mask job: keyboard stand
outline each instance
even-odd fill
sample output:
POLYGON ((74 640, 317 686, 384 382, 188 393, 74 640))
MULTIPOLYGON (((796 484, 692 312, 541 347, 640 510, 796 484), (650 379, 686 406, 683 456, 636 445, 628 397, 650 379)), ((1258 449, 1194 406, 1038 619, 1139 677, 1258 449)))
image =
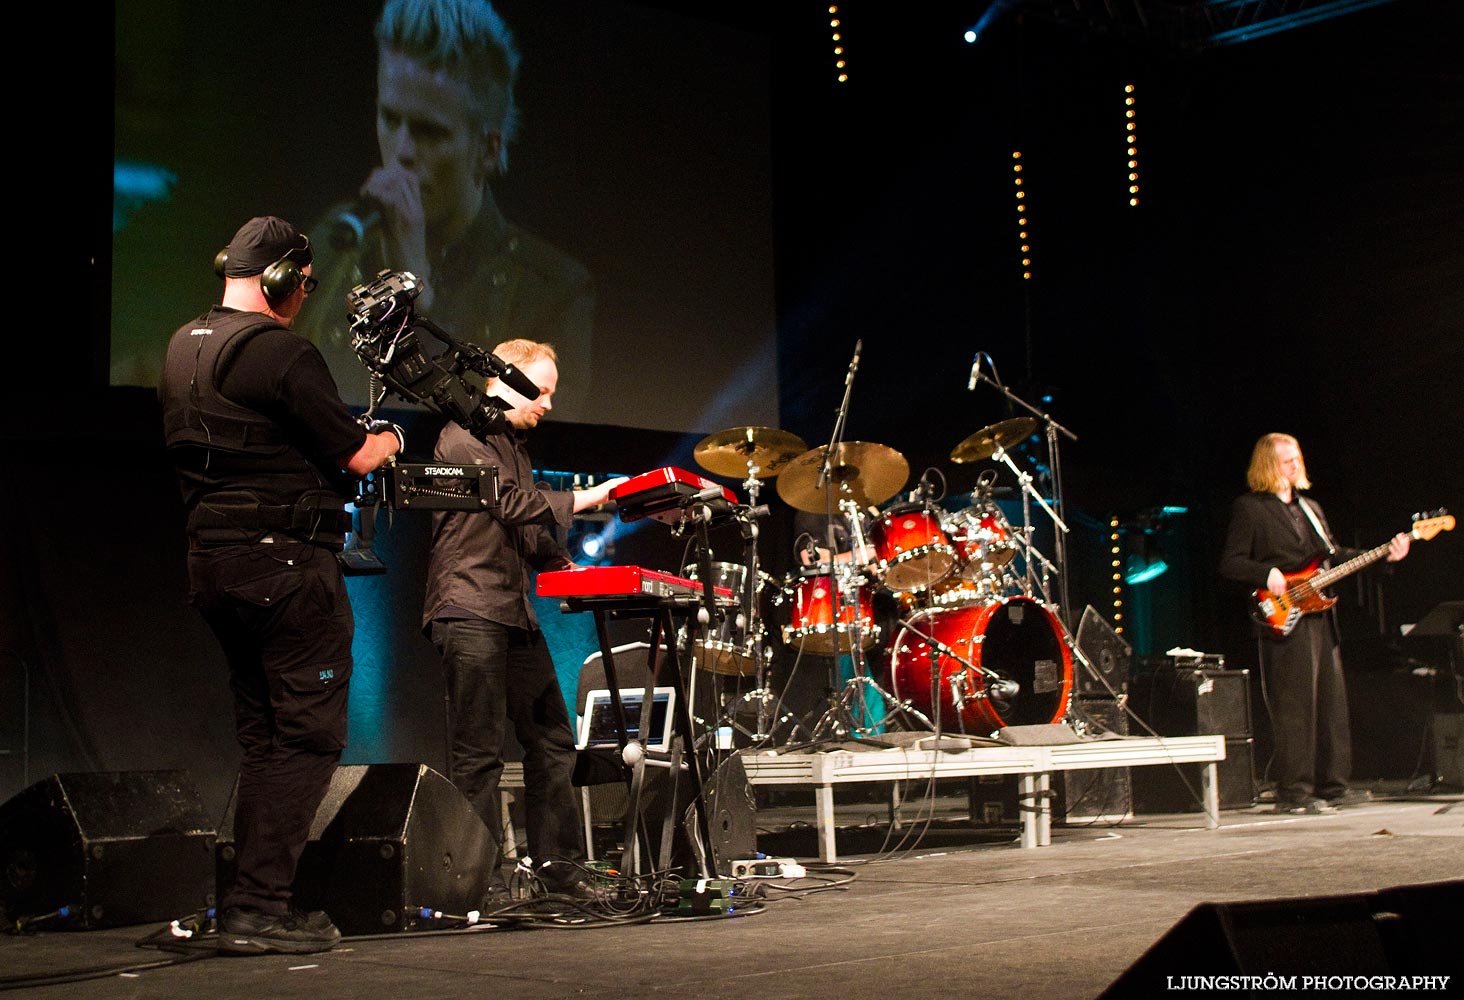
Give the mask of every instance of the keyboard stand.
POLYGON ((688 781, 695 827, 687 832, 699 877, 714 878, 710 856, 711 835, 703 791, 703 778, 697 754, 686 750, 695 746, 689 694, 681 664, 681 653, 674 640, 676 615, 686 618, 685 651, 688 663, 699 626, 696 611, 703 605, 699 597, 628 597, 565 598, 561 609, 571 613, 590 610, 593 614, 622 757, 629 742, 629 732, 607 623, 612 620, 650 619, 649 657, 655 686, 674 686, 677 692, 673 707, 673 737, 666 760, 652 760, 645 756, 625 768, 629 800, 625 817, 622 873, 645 875, 672 869, 679 784, 683 777, 688 781), (641 800, 647 766, 669 767, 666 807, 657 849, 643 820, 641 800), (657 665, 655 657, 664 642, 666 655, 657 665))

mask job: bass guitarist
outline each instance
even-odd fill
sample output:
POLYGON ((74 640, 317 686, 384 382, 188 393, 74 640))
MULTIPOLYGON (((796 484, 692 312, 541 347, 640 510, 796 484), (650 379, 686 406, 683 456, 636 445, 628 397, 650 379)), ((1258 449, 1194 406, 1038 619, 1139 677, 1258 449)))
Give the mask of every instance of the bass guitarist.
MULTIPOLYGON (((1349 793, 1351 743, 1348 710, 1335 615, 1330 613, 1302 615, 1286 636, 1261 627, 1260 660, 1274 736, 1273 774, 1276 780, 1276 812, 1303 814, 1335 812, 1336 806, 1366 799, 1365 794, 1349 793)), ((1298 494, 1310 487, 1299 443, 1290 435, 1273 433, 1263 436, 1254 447, 1246 478, 1251 492, 1235 499, 1219 570, 1221 577, 1283 598, 1289 588, 1286 577, 1318 559, 1347 558, 1351 553, 1336 547, 1320 505, 1298 494)), ((1409 553, 1410 536, 1403 532, 1388 542, 1387 561, 1398 562, 1409 553)))

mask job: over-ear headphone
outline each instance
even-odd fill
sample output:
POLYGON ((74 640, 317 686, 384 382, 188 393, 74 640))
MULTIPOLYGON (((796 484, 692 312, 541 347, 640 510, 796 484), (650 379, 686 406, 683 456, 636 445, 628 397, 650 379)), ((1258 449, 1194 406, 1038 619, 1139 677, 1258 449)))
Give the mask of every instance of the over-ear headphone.
MULTIPOLYGON (((272 304, 286 299, 303 284, 306 278, 302 266, 291 259, 290 255, 309 248, 308 238, 305 247, 292 250, 283 257, 266 267, 260 275, 261 289, 267 300, 272 304)), ((229 255, 229 248, 226 246, 217 253, 214 260, 214 272, 221 279, 227 275, 225 270, 229 255)))
POLYGON ((285 300, 306 280, 301 266, 287 256, 266 267, 261 276, 261 288, 267 300, 273 304, 285 300))

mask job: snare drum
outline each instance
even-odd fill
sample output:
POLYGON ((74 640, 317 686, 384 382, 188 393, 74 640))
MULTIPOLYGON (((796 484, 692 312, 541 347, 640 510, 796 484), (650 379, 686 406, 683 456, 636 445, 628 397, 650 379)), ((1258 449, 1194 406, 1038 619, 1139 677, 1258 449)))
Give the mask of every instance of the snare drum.
POLYGON ((910 616, 908 628, 901 628, 892 646, 890 673, 894 693, 934 720, 937 714, 932 689, 932 660, 936 662, 940 721, 943 731, 984 735, 1006 726, 1051 724, 1061 720, 1066 713, 1073 683, 1072 659, 1060 621, 1043 605, 1027 597, 1017 597, 983 606, 926 609, 910 616), (984 668, 1017 685, 1016 693, 1005 699, 989 694, 987 679, 978 668, 984 668), (932 637, 967 662, 936 652, 921 634, 932 637))
MULTIPOLYGON (((713 586, 730 588, 738 602, 736 607, 728 608, 722 620, 713 632, 710 626, 697 641, 693 659, 694 666, 712 673, 735 676, 748 676, 757 672, 755 646, 758 636, 748 636, 748 625, 744 609, 748 568, 739 564, 713 561, 711 565, 713 586)), ((694 563, 683 570, 684 576, 699 583, 699 566, 694 563)))
MULTIPOLYGON (((874 623, 872 589, 859 574, 845 577, 844 606, 836 611, 836 578, 828 575, 825 563, 822 568, 825 575, 790 576, 785 583, 784 592, 791 605, 791 624, 783 627, 784 641, 805 653, 824 656, 838 656, 851 651, 854 633, 857 626, 860 648, 867 650, 878 641, 880 630, 874 623)), ((816 574, 819 568, 810 568, 816 574)))
POLYGON ((883 584, 894 591, 919 592, 947 576, 957 564, 958 556, 941 524, 939 510, 929 510, 920 505, 908 504, 891 508, 876 521, 871 531, 871 541, 879 557, 883 584))
POLYGON ((947 516, 945 526, 961 561, 959 575, 967 580, 979 581, 989 577, 1012 560, 1016 550, 1010 526, 999 508, 993 505, 976 505, 947 516))

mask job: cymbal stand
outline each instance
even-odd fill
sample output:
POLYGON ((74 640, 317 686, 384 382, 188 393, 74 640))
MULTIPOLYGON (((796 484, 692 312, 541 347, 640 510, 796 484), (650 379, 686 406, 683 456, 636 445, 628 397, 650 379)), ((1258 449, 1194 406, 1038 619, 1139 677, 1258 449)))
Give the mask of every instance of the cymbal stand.
MULTIPOLYGON (((1056 536, 1055 547, 1059 595, 1059 612, 1069 630, 1075 626, 1069 619, 1069 566, 1066 535, 1069 530, 1056 512, 1064 510, 1059 442, 1059 434, 1075 442, 1079 439, 1073 432, 1053 419, 1051 415, 1032 406, 1008 389, 995 375, 995 365, 988 355, 987 360, 991 363, 992 376, 981 371, 979 363, 972 369, 969 388, 974 389, 976 382, 985 381, 997 389, 1011 402, 1028 411, 1043 424, 1051 474, 1052 496, 1055 510, 1037 497, 1039 503, 1046 509, 1060 529, 1056 536)), ((1022 480, 1024 491, 1030 491, 1030 476, 1022 480)))
MULTIPOLYGON (((1066 591, 1066 572, 1062 554, 1066 550, 1062 539, 1070 529, 1060 516, 1032 487, 1032 476, 1018 467, 1004 448, 997 446, 991 456, 993 460, 1005 463, 1017 477, 1021 489, 1023 506, 1023 540, 1028 551, 1036 551, 1032 541, 1035 530, 1031 520, 1031 501, 1035 500, 1050 517, 1058 529, 1057 533, 1059 556, 1058 576, 1060 593, 1065 611, 1066 591)), ((1026 559, 1026 584, 1028 593, 1033 592, 1035 567, 1031 559, 1026 559)), ((1047 566, 1053 565, 1044 560, 1047 566)))
MULTIPOLYGON (((770 740, 777 723, 770 729, 769 717, 775 701, 768 684, 770 678, 769 661, 771 650, 763 644, 764 631, 758 594, 761 573, 758 562, 757 544, 759 531, 755 516, 758 509, 758 497, 763 484, 758 474, 763 470, 749 458, 747 465, 748 477, 742 484, 749 497, 749 510, 755 515, 738 519, 744 543, 744 566, 747 572, 743 592, 740 596, 740 614, 755 665, 756 686, 724 707, 720 725, 730 726, 760 744, 770 740), (750 732, 736 720, 737 706, 753 702, 757 711, 755 732, 750 732)), ((777 722, 787 721, 791 716, 786 714, 777 722)))
POLYGON ((1058 568, 1049 560, 1042 553, 1025 533, 1017 533, 1016 538, 1018 552, 1023 560, 1024 569, 1022 587, 1025 596, 1039 599, 1044 603, 1050 605, 1053 601, 1050 587, 1051 577, 1058 575, 1058 568), (1032 576, 1034 564, 1040 565, 1041 571, 1034 583, 1032 576))

